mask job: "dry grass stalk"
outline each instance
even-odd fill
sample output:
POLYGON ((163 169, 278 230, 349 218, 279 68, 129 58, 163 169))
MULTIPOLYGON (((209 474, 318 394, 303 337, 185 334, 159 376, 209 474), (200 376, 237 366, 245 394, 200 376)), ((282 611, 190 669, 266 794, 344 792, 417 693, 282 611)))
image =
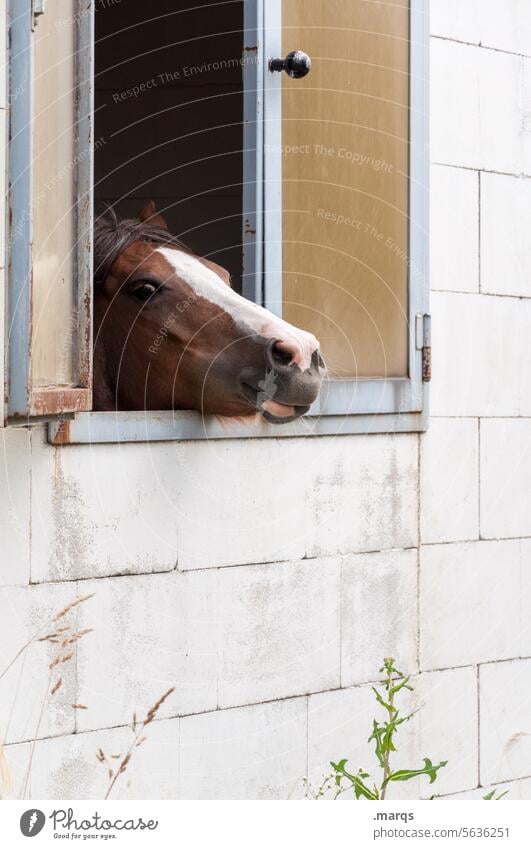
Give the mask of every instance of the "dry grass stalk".
POLYGON ((53 617, 52 622, 55 622, 62 618, 73 609, 77 606, 81 604, 91 598, 96 594, 92 593, 75 599, 63 608, 53 617))
POLYGON ((123 760, 119 767, 119 773, 121 773, 125 772, 128 764, 131 758, 131 753, 129 752, 123 760))
POLYGON ((7 759, 4 746, 0 743, 0 798, 9 795, 12 791, 13 786, 11 773, 7 759))
MULTIPOLYGON (((89 594, 75 599, 51 617, 41 627, 22 647, 4 669, 0 673, 0 680, 5 676, 21 656, 34 644, 47 642, 53 645, 59 645, 59 651, 48 665, 49 673, 47 682, 42 701, 36 728, 31 744, 29 759, 24 779, 21 798, 26 798, 30 780, 35 749, 46 707, 50 696, 54 696, 62 686, 63 680, 61 675, 51 688, 52 670, 60 664, 66 664, 74 658, 74 651, 63 652, 64 646, 76 642, 93 629, 74 631, 73 625, 67 623, 60 625, 55 624, 76 607, 91 598, 95 594, 89 594)), ((5 793, 5 755, 0 742, 0 788, 3 784, 5 793)), ((73 708, 87 709, 85 705, 72 705, 73 708)))
POLYGON ((58 691, 62 684, 62 678, 59 678, 56 682, 52 689, 50 693, 52 696, 58 691))
POLYGON ((37 642, 49 642, 53 644, 64 641, 63 646, 67 644, 69 640, 75 642, 93 629, 87 629, 73 633, 70 625, 66 625, 59 627, 53 626, 55 622, 62 618, 69 612, 76 607, 94 596, 94 593, 85 596, 76 598, 65 607, 49 619, 21 648, 0 674, 0 680, 3 678, 19 658, 28 650, 31 645, 37 642), (46 630, 48 631, 43 636, 42 632, 46 630), (69 635, 65 634, 70 631, 69 635), (52 626, 53 630, 49 630, 52 626))
MULTIPOLYGON (((144 720, 139 722, 135 712, 131 725, 134 736, 133 740, 112 778, 104 798, 108 799, 118 777, 126 771, 135 749, 139 747, 147 738, 143 734, 146 727, 155 719, 157 714, 161 707, 170 695, 175 691, 174 686, 165 692, 154 704, 148 711, 144 720)), ((101 748, 96 753, 97 760, 101 763, 109 764, 101 748)), ((115 758, 117 756, 113 755, 111 757, 115 758)))
POLYGON ((80 639, 87 634, 92 632, 94 629, 83 629, 83 630, 76 632, 66 636, 61 643, 61 645, 63 648, 71 644, 76 642, 80 639))
POLYGON ((88 709, 86 705, 79 703, 74 703, 76 704, 72 704, 71 707, 76 710, 86 710, 88 709))
POLYGON ((52 632, 42 637, 38 638, 38 642, 50 641, 57 642, 57 638, 61 636, 60 632, 56 631, 57 632, 52 632))
POLYGON ((150 723, 155 717, 159 710, 162 705, 170 695, 174 692, 175 688, 171 688, 164 693, 154 705, 150 708, 148 712, 147 717, 143 724, 146 725, 150 723))

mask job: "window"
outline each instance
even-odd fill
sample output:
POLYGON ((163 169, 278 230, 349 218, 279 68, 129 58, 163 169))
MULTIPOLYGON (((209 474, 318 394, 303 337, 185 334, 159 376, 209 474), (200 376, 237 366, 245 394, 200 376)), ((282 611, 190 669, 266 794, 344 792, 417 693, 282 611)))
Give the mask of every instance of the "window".
POLYGON ((41 4, 11 2, 10 15, 9 239, 8 246, 8 414, 16 419, 91 409, 91 234, 92 230, 91 99, 92 16, 79 0, 57 0, 46 5, 46 14, 40 14, 41 4))
POLYGON ((429 371, 428 259, 427 4, 424 0, 362 0, 326 5, 317 0, 197 0, 189 4, 163 1, 151 12, 141 0, 128 0, 126 22, 119 0, 56 0, 42 11, 39 0, 20 6, 11 0, 11 77, 9 339, 9 412, 12 417, 64 415, 50 426, 52 439, 66 441, 216 437, 424 429, 426 420, 429 371), (187 412, 151 415, 143 413, 91 414, 91 240, 92 200, 113 203, 123 215, 133 215, 152 197, 177 235, 231 270, 234 288, 292 322, 315 332, 331 373, 307 420, 260 432, 237 424, 232 431, 187 412), (311 57, 311 72, 297 80, 268 66, 297 48, 311 57))
POLYGON ((392 4, 373 0, 352 0, 330 6, 315 0, 275 0, 265 3, 265 57, 284 57, 292 49, 301 49, 311 57, 312 72, 296 81, 284 73, 266 73, 264 108, 264 165, 266 194, 264 208, 264 301, 288 320, 312 330, 320 340, 331 377, 313 411, 318 414, 421 414, 425 407, 422 362, 429 356, 428 343, 427 195, 428 191, 426 15, 423 3, 410 8, 409 0, 396 0, 392 4))
POLYGON ((243 39, 243 3, 161 0, 151 10, 144 0, 127 0, 127 20, 124 26, 124 3, 108 2, 105 8, 96 6, 95 43, 95 207, 99 212, 105 203, 112 204, 123 217, 135 217, 147 200, 152 200, 168 222, 169 228, 200 255, 207 256, 230 269, 233 287, 241 293, 242 267, 242 131, 243 95, 242 53, 243 39))

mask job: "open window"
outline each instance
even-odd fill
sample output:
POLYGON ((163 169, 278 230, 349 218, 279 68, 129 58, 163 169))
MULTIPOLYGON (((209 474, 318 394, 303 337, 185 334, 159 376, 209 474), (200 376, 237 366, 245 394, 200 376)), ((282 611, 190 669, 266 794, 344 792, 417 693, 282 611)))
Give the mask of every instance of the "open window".
POLYGON ((311 72, 297 80, 280 71, 266 73, 264 112, 264 301, 289 321, 313 331, 319 340, 331 377, 312 411, 316 415, 374 414, 386 416, 406 413, 411 425, 426 409, 425 381, 429 380, 428 237, 427 36, 425 3, 400 0, 390 3, 356 0, 331 6, 315 0, 268 0, 264 5, 265 58, 284 57, 297 48, 311 57, 311 72))
POLYGON ((71 421, 51 423, 51 438, 59 441, 269 435, 424 429, 426 420, 429 370, 428 260, 427 0, 354 0, 329 7, 317 0, 197 0, 193 3, 162 0, 153 7, 139 0, 57 0, 11 1, 10 250, 8 330, 9 346, 9 413, 14 417, 66 415, 71 421), (132 217, 152 198, 172 230, 198 253, 228 267, 237 291, 319 337, 331 376, 306 420, 257 432, 238 424, 230 431, 191 413, 118 413, 111 416, 91 412, 91 333, 92 215, 107 204, 132 217), (311 73, 294 79, 276 62, 298 48, 311 58, 311 73))
POLYGON ((171 233, 178 236, 200 256, 207 256, 230 270, 234 288, 241 293, 242 281, 242 193, 243 171, 242 134, 243 108, 243 3, 159 0, 154 8, 142 0, 127 0, 126 21, 122 2, 96 8, 95 75, 95 173, 94 196, 96 213, 110 203, 121 216, 134 218, 149 199, 166 220, 171 233))
POLYGON ((8 296, 7 322, 8 360, 7 377, 8 415, 15 419, 91 410, 92 170, 92 95, 93 17, 87 3, 80 0, 55 0, 51 3, 12 0, 9 7, 10 82, 9 101, 9 143, 8 296))

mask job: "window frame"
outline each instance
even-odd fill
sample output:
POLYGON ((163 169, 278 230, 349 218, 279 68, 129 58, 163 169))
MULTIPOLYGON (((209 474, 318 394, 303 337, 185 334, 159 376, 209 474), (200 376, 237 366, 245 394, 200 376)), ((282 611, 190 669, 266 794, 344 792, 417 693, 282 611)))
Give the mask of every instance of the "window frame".
POLYGON ((75 314, 72 318, 71 350, 76 384, 33 387, 31 380, 32 282, 33 125, 34 52, 33 33, 39 25, 40 14, 49 14, 45 10, 37 14, 35 3, 25 0, 22 12, 20 2, 9 0, 7 13, 9 25, 9 99, 8 145, 7 276, 6 342, 7 422, 16 424, 28 419, 32 421, 60 414, 92 409, 92 239, 93 219, 92 206, 93 167, 92 169, 94 0, 76 0, 75 22, 76 90, 71 93, 76 112, 75 162, 77 203, 70 212, 75 218, 76 244, 72 247, 75 254, 75 314))
MULTIPOLYGON (((429 342, 429 154, 428 47, 429 41, 428 0, 411 0, 409 7, 410 79, 409 114, 408 247, 408 376, 397 378, 360 378, 328 380, 310 411, 309 416, 344 415, 384 415, 406 413, 419 413, 419 429, 424 429, 428 390, 424 363, 429 342)), ((263 302, 265 307, 279 314, 282 301, 282 96, 283 74, 267 72, 264 79, 264 222, 264 283, 263 302)), ((266 67, 269 58, 283 56, 282 34, 282 0, 268 0, 264 7, 264 46, 266 67)), ((304 49, 304 45, 294 45, 289 49, 304 49)))
MULTIPOLYGON (((428 49, 429 41, 428 0, 410 0, 411 85, 410 118, 410 268, 415 269, 415 282, 410 274, 409 305, 410 331, 409 358, 410 378, 328 381, 320 398, 304 418, 280 427, 261 422, 257 425, 221 422, 191 411, 133 412, 75 412, 90 402, 91 382, 92 200, 93 158, 80 156, 79 184, 84 201, 78 212, 78 234, 86 234, 78 243, 79 298, 81 332, 77 350, 80 387, 70 390, 51 390, 48 398, 32 398, 28 383, 29 367, 28 345, 31 304, 25 281, 31 273, 31 171, 31 96, 32 64, 27 58, 31 45, 31 5, 17 23, 13 11, 17 0, 9 0, 11 12, 11 87, 23 93, 12 99, 11 138, 18 137, 21 143, 9 146, 11 219, 24 221, 24 237, 10 247, 9 258, 10 294, 7 315, 12 344, 9 348, 9 415, 49 419, 48 438, 53 444, 124 442, 329 435, 423 431, 427 428, 429 395, 426 377, 430 350, 428 300, 428 184, 429 176, 428 93, 428 49)), ((281 125, 279 117, 280 75, 269 72, 267 59, 279 53, 281 0, 244 0, 245 29, 243 59, 244 78, 243 295, 277 312, 282 270, 280 215, 281 190, 279 161, 263 155, 266 148, 280 151, 281 125)), ((92 11, 79 17, 80 58, 87 75, 80 74, 81 96, 79 151, 86 150, 92 139, 92 105, 94 50, 94 0, 78 0, 78 8, 92 11)))

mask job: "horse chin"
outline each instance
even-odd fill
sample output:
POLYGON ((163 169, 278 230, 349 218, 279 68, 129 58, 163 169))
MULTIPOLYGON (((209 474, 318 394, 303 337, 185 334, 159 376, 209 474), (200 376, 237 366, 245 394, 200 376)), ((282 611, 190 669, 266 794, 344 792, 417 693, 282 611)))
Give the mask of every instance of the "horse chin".
POLYGON ((272 424, 285 424, 293 421, 299 418, 307 412, 310 408, 308 405, 304 406, 287 405, 271 399, 268 399, 262 404, 261 409, 262 415, 265 420, 272 424))
POLYGON ((296 420, 306 413, 310 407, 306 406, 293 406, 277 404, 278 408, 276 414, 263 408, 259 411, 255 409, 243 414, 216 414, 216 418, 223 426, 228 427, 232 426, 235 422, 245 425, 259 425, 261 421, 265 421, 269 423, 277 425, 286 424, 296 420))

